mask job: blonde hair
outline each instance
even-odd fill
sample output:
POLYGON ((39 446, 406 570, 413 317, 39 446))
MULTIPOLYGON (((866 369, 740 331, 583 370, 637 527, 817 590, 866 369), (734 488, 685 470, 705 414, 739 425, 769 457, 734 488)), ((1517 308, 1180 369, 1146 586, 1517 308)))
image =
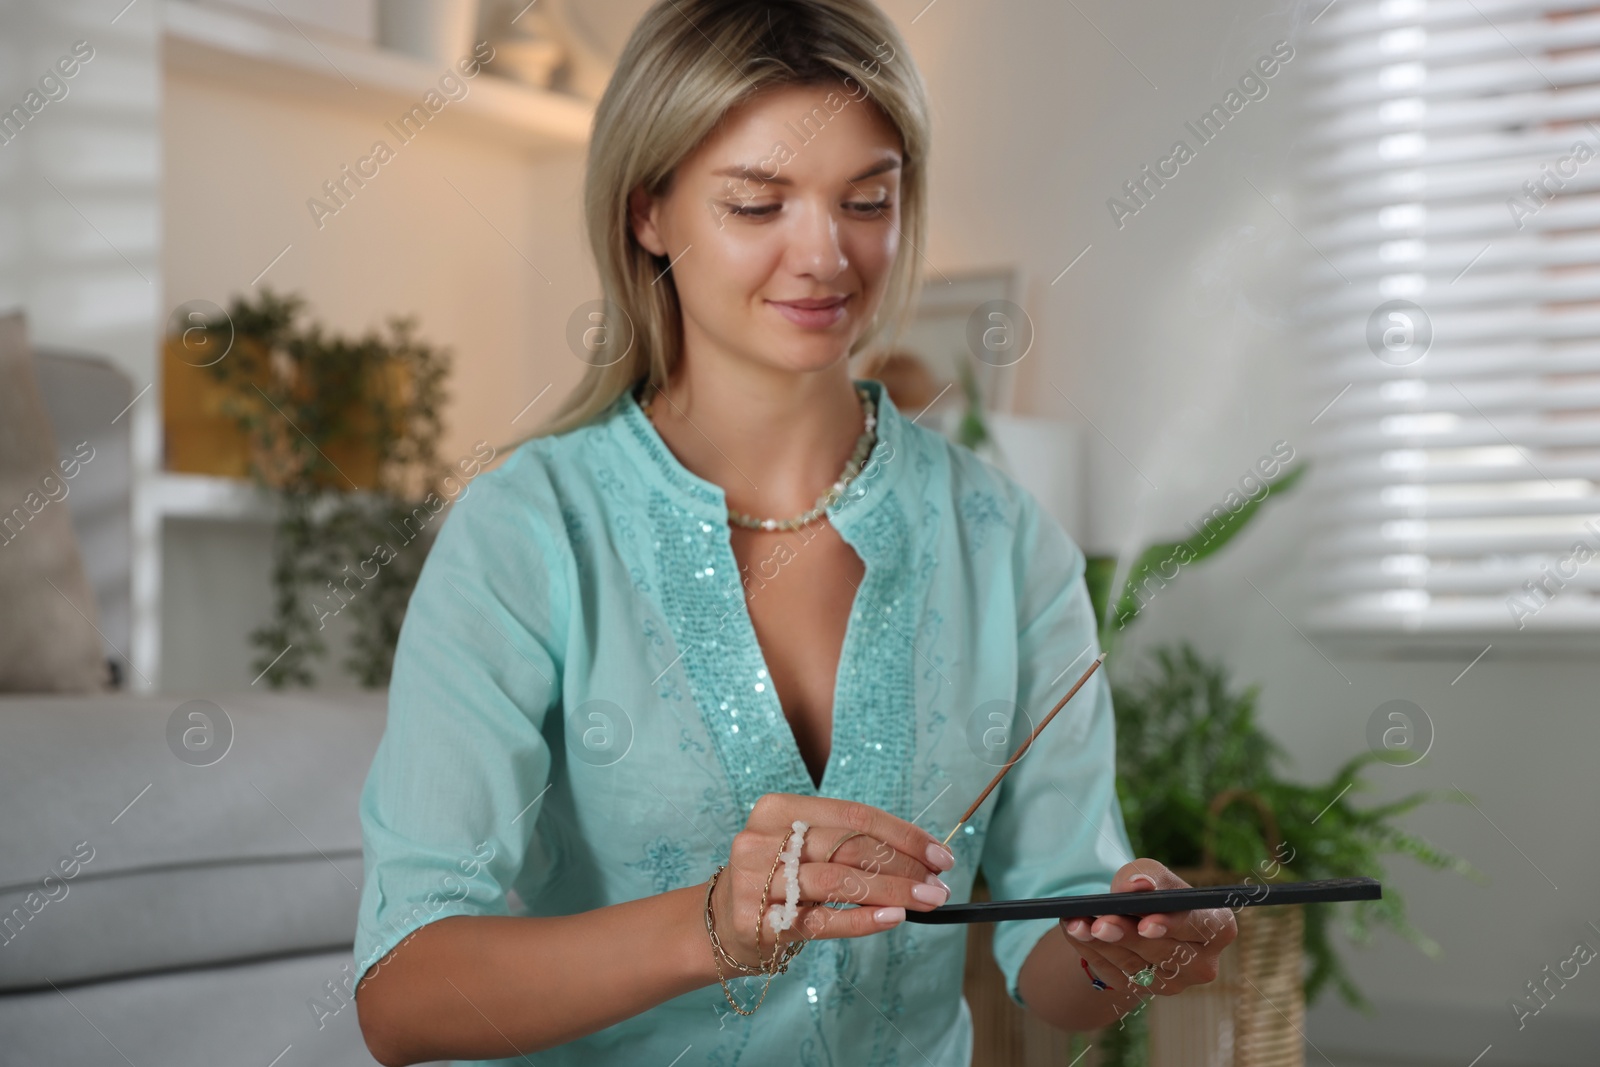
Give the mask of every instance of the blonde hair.
POLYGON ((664 386, 682 356, 681 310, 666 258, 654 256, 634 240, 627 201, 636 187, 658 197, 670 191, 675 169, 734 107, 776 87, 841 84, 852 97, 870 99, 901 138, 903 151, 899 200, 901 242, 878 313, 849 350, 851 358, 881 338, 894 345, 908 324, 921 281, 920 254, 926 229, 926 166, 930 135, 926 88, 894 24, 871 0, 659 0, 638 23, 598 104, 588 150, 585 189, 586 225, 603 290, 605 309, 598 325, 615 333, 614 323, 632 324, 631 343, 624 356, 606 366, 591 363, 580 382, 530 438, 560 433, 591 421, 642 380, 651 388, 664 386), (665 284, 651 284, 666 271, 665 284))

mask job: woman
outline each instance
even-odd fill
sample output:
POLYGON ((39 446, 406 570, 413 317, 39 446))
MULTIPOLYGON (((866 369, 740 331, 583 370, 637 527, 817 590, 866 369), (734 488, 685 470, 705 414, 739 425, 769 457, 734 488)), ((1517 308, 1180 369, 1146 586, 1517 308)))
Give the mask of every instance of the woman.
MULTIPOLYGON (((662 0, 641 21, 597 110, 587 173, 587 219, 607 299, 580 351, 592 365, 562 411, 458 501, 424 567, 398 642, 386 731, 361 798, 367 861, 356 948, 359 1018, 370 1049, 386 1065, 449 1058, 566 1064, 969 1063, 972 1028, 962 992, 965 928, 906 923, 905 914, 968 898, 980 865, 997 899, 1183 886, 1160 862, 1133 859, 1114 792, 1112 711, 1104 671, 1097 673, 945 849, 939 842, 1013 749, 1098 652, 1081 551, 1024 490, 991 466, 900 414, 879 381, 851 378, 848 360, 902 321, 919 281, 925 228, 928 124, 923 85, 894 26, 866 0, 662 0)), ((1011 996, 1062 1029, 1099 1028, 1154 995, 1210 980, 1235 928, 1231 911, 999 924, 993 946, 1011 996)))

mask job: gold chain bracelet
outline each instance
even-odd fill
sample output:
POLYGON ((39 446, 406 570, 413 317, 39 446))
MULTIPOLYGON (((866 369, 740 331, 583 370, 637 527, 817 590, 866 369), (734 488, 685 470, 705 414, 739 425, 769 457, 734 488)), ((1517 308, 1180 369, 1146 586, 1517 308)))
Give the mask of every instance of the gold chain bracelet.
MULTIPOLYGON (((712 903, 715 884, 727 866, 720 864, 708 881, 705 914, 705 920, 720 985, 729 1004, 738 1013, 746 1016, 753 1015, 763 1002, 774 977, 785 972, 789 963, 805 945, 806 939, 801 939, 783 947, 775 936, 774 955, 769 959, 762 959, 760 967, 753 968, 740 962, 727 952, 716 933, 712 903), (767 976, 760 995, 753 1007, 747 1010, 739 1005, 733 996, 723 969, 724 960, 731 967, 748 975, 763 974, 767 976)), ((767 889, 763 892, 762 912, 766 910, 771 879, 769 874, 767 889)), ((757 930, 758 934, 757 949, 760 954, 760 916, 758 912, 757 930)))
POLYGON ((706 927, 715 955, 732 969, 750 975, 766 973, 761 966, 750 966, 736 959, 724 948, 716 931, 713 917, 712 896, 717 881, 725 867, 720 865, 716 872, 712 875, 708 885, 705 916, 706 927))

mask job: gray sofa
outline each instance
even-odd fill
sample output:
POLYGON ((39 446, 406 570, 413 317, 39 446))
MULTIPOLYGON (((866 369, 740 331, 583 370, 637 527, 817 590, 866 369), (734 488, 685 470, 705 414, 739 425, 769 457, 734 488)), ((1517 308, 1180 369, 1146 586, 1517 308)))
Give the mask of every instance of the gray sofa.
POLYGON ((356 800, 384 722, 383 694, 248 694, 206 696, 24 696, 0 697, 0 953, 0 1065, 79 1067, 126 1064, 197 1067, 226 1063, 371 1067, 350 997, 352 940, 363 867, 356 800), (197 711, 210 720, 213 749, 197 754, 184 746, 182 732, 207 730, 197 711))
MULTIPOLYGON (((237 693, 0 694, 0 1067, 210 1067, 227 1062, 272 1067, 372 1067, 351 1000, 352 946, 363 867, 357 798, 385 721, 384 692, 270 692, 263 686, 237 693)), ((111 364, 88 353, 35 351, 40 393, 59 441, 92 440, 96 453, 65 498, 97 608, 111 675, 127 679, 119 651, 130 648, 128 420, 112 418, 132 400, 131 383, 111 364)))

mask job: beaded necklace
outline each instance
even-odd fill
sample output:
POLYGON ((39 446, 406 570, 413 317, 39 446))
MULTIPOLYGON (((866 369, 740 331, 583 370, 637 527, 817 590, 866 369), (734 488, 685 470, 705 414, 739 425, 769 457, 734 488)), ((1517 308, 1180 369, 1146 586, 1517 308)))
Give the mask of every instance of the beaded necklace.
MULTIPOLYGON (((871 394, 863 386, 857 385, 856 390, 863 409, 865 426, 839 478, 818 499, 814 507, 798 516, 784 520, 769 518, 759 519, 731 508, 727 509, 729 521, 742 527, 761 530, 797 530, 822 517, 827 508, 838 501, 863 467, 875 441, 876 412, 871 394)), ((653 394, 640 402, 640 408, 648 419, 653 398, 653 394)))

